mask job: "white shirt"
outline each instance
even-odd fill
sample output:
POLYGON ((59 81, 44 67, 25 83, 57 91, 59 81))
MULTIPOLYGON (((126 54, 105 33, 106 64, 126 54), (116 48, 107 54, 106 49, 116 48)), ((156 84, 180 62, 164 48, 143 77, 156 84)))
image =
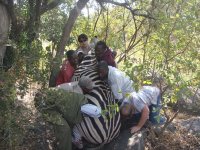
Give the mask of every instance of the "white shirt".
POLYGON ((142 89, 140 89, 138 93, 135 92, 131 93, 131 96, 125 99, 122 105, 122 107, 124 103, 128 103, 133 104, 137 111, 137 112, 141 112, 145 105, 151 106, 149 105, 153 104, 156 105, 158 100, 158 96, 160 95, 160 91, 157 87, 149 86, 143 86, 142 89))
POLYGON ((133 84, 132 86, 133 82, 134 81, 130 80, 130 79, 127 75, 118 69, 114 67, 110 66, 108 66, 109 70, 108 75, 108 84, 109 84, 114 95, 115 99, 121 100, 125 98, 126 96, 127 98, 127 95, 132 93, 133 91, 134 93, 133 84))

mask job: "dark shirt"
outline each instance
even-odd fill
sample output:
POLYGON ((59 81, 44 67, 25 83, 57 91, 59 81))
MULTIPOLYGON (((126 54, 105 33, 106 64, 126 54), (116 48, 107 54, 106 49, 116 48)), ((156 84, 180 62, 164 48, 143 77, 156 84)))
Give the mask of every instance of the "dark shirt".
POLYGON ((101 56, 101 60, 102 60, 106 61, 109 66, 117 67, 116 66, 116 64, 114 59, 113 54, 110 49, 107 49, 104 53, 102 57, 101 56))

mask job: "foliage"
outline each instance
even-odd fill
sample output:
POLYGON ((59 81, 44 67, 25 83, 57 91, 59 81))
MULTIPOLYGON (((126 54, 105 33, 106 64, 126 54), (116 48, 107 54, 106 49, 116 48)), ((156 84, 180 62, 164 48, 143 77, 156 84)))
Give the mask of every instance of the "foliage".
MULTIPOLYGON (((110 48, 117 50, 118 54, 116 61, 120 62, 119 67, 129 75, 134 82, 134 86, 137 91, 143 84, 154 84, 155 82, 160 86, 163 93, 163 97, 166 103, 171 102, 175 103, 180 100, 181 94, 192 95, 188 87, 200 88, 200 58, 199 51, 200 43, 199 39, 200 27, 200 3, 196 0, 184 1, 186 0, 155 0, 151 1, 147 0, 142 1, 127 1, 134 10, 134 15, 128 9, 119 6, 104 4, 102 8, 98 3, 93 2, 87 4, 87 11, 89 14, 82 13, 76 21, 67 44, 67 49, 74 49, 78 46, 77 37, 80 33, 86 33, 91 38, 97 34, 99 40, 105 40, 110 48)), ((16 100, 16 94, 23 96, 26 94, 30 82, 36 82, 40 84, 44 87, 47 87, 49 77, 53 64, 59 62, 60 57, 54 60, 61 37, 63 29, 70 12, 74 5, 72 0, 60 1, 61 5, 55 5, 54 9, 49 9, 44 13, 40 14, 33 10, 37 9, 35 0, 33 1, 18 1, 13 5, 9 5, 8 9, 13 19, 10 35, 11 51, 7 51, 6 57, 4 59, 5 70, 0 70, 0 92, 1 96, 0 109, 0 130, 3 138, 8 138, 11 145, 17 142, 10 137, 12 132, 17 128, 16 119, 13 114, 13 110, 16 100)), ((43 1, 44 7, 56 1, 43 1)), ((116 110, 116 106, 108 106, 108 109, 116 110)))

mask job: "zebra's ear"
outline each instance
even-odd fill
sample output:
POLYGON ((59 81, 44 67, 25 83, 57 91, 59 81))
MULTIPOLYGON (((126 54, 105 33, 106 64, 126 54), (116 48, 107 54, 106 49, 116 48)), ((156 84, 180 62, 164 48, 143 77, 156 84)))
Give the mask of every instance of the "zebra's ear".
POLYGON ((81 112, 84 114, 88 115, 90 117, 97 118, 101 116, 101 108, 91 104, 86 104, 82 106, 81 107, 81 112))

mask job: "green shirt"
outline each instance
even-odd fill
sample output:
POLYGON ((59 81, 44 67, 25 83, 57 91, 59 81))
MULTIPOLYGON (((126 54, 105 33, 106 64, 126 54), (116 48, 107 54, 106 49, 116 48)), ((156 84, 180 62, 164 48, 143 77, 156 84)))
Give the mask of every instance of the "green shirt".
POLYGON ((82 116, 80 110, 82 105, 87 103, 87 101, 86 97, 82 94, 71 92, 66 91, 61 89, 51 88, 49 89, 45 89, 36 94, 35 100, 35 104, 37 108, 42 114, 46 121, 59 125, 63 125, 67 122, 70 126, 72 126, 82 121, 82 116))

